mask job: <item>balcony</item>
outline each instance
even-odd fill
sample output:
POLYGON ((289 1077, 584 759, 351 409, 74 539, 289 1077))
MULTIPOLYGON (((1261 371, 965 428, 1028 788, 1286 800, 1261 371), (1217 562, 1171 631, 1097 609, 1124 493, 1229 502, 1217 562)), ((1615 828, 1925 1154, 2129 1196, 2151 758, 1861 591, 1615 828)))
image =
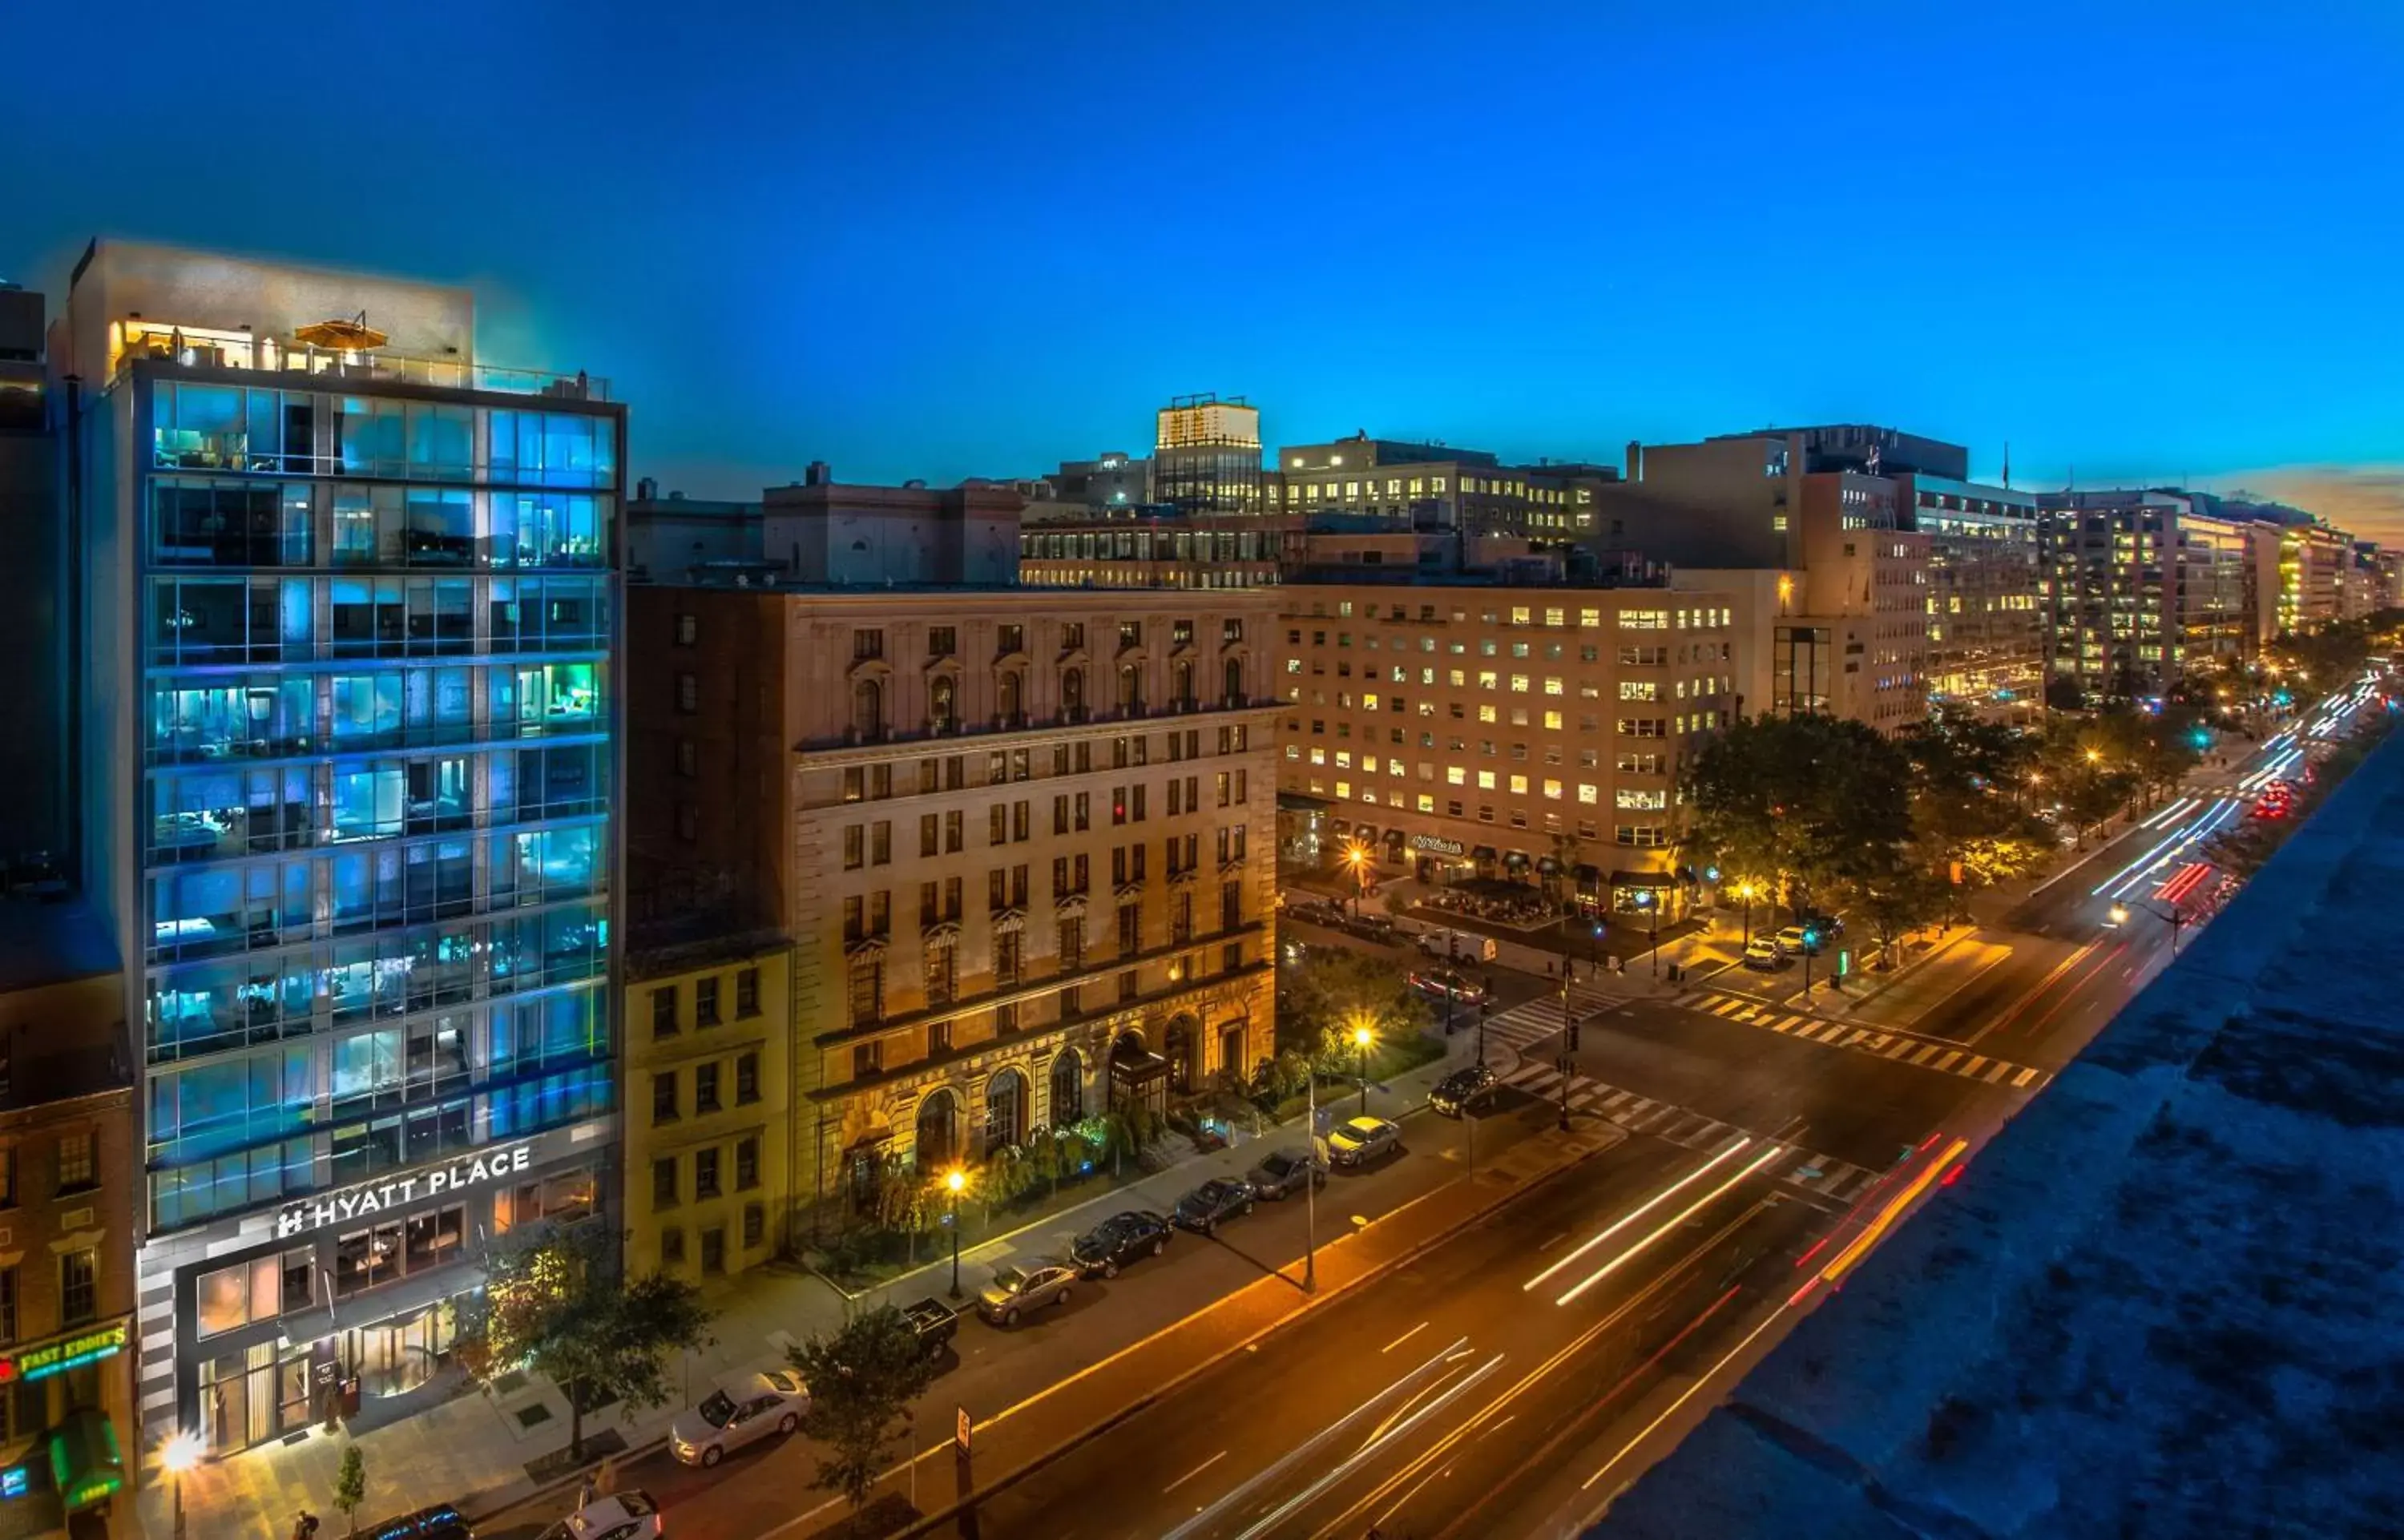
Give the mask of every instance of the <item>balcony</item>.
POLYGON ((233 371, 260 375, 258 385, 287 386, 322 382, 334 387, 385 383, 592 401, 610 400, 608 381, 588 375, 478 365, 455 357, 416 357, 388 351, 333 350, 203 328, 162 328, 129 320, 115 373, 121 377, 138 364, 200 371, 233 371))

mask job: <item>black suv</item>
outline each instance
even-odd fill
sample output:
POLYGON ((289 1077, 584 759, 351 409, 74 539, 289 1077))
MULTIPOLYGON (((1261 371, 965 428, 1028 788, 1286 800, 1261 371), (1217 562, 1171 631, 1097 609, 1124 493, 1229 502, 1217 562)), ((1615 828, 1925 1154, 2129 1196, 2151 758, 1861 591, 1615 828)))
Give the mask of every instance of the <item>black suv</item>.
POLYGON ((1140 1256, 1158 1256, 1173 1233, 1167 1218, 1151 1211, 1127 1211, 1112 1215, 1076 1239, 1069 1250, 1070 1257, 1084 1277, 1115 1278, 1123 1267, 1140 1256))
POLYGON ((1459 1118, 1469 1109, 1491 1099, 1497 1090, 1497 1077, 1489 1066, 1479 1063, 1465 1067, 1447 1075, 1433 1087, 1429 1096, 1429 1108, 1441 1115, 1459 1118))

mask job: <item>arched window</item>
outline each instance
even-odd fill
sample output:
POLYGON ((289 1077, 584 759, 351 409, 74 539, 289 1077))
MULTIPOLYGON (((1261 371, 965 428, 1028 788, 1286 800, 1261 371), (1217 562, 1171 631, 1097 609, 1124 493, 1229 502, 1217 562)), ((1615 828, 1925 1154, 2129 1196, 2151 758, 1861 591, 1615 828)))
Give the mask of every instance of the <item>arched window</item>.
POLYGON ((1054 1128, 1061 1128, 1083 1118, 1083 1072, 1081 1057, 1074 1048, 1064 1050, 1055 1057, 1050 1078, 1049 1119, 1054 1128))
POLYGON ((1081 667, 1069 667, 1062 671, 1060 682, 1061 702, 1065 717, 1071 721, 1083 721, 1085 706, 1083 695, 1084 673, 1081 667))
POLYGON ((1004 1070, 996 1075, 987 1087, 985 1133, 985 1152, 989 1155, 998 1150, 1021 1143, 1025 1138, 1027 1088, 1024 1077, 1016 1070, 1004 1070))
POLYGON ((853 692, 853 729, 857 739, 865 742, 880 741, 883 736, 884 700, 882 684, 876 679, 864 679, 856 682, 853 692))
POLYGON ((1136 715, 1143 711, 1142 686, 1142 671, 1139 665, 1129 664, 1121 665, 1118 675, 1118 694, 1117 708, 1124 715, 1136 715))
POLYGON ((1171 693, 1173 706, 1181 707, 1190 707, 1195 703, 1194 687, 1194 670, 1192 663, 1186 660, 1178 660, 1172 664, 1171 693))
POLYGON ((947 675, 937 675, 929 683, 929 713, 930 729, 938 734, 953 731, 957 727, 956 702, 957 682, 947 675))
POLYGON ((919 1104, 915 1132, 915 1161, 921 1174, 934 1174, 953 1163, 958 1155, 957 1101, 950 1090, 939 1088, 929 1093, 919 1104))
POLYGON ((1024 679, 1018 670, 1011 669, 1000 672, 997 683, 997 709, 1005 726, 1016 725, 1023 710, 1024 679))
POLYGON ((1223 663, 1223 701, 1226 706, 1233 707, 1241 705, 1245 697, 1242 658, 1229 657, 1223 663))

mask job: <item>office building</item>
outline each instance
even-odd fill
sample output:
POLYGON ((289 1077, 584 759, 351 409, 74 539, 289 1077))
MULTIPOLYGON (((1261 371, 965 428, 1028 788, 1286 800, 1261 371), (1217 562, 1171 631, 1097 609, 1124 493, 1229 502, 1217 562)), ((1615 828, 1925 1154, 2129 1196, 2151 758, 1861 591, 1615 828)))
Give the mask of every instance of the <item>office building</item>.
POLYGON ((1299 562, 1304 535, 1302 520, 1283 515, 1181 515, 1164 511, 1148 510, 1077 519, 1055 519, 1022 525, 1019 580, 1028 586, 1204 589, 1261 587, 1276 583, 1284 570, 1299 562))
POLYGON ((628 582, 690 581, 694 571, 737 571, 763 563, 761 502, 691 498, 675 490, 662 496, 654 480, 641 479, 624 510, 625 572, 628 582))
POLYGON ((767 496, 772 547, 788 539, 805 553, 800 580, 760 586, 653 587, 632 591, 636 801, 660 813, 633 833, 636 918, 701 910, 790 938, 794 978, 792 1223, 818 1231, 874 1204, 882 1186, 1024 1144, 1032 1129, 1094 1115, 1126 1097, 1155 1106, 1222 1075, 1247 1076, 1271 1050, 1274 916, 1271 591, 1044 589, 1017 583, 1016 497, 999 488, 951 492, 836 485, 799 497, 767 496))
POLYGON ((1097 512, 1139 509, 1153 503, 1152 461, 1148 458, 1130 455, 1122 451, 1111 451, 1085 461, 1063 461, 1049 481, 1055 499, 1097 512))
POLYGON ((741 1273, 785 1251, 792 1197, 791 1061, 795 1032, 790 942, 774 931, 651 943, 671 925, 631 932, 626 967, 623 1141, 625 1263, 631 1273, 656 1269, 703 1283, 741 1273))
POLYGON ((1598 488, 1599 514, 1621 542, 1652 559, 1712 574, 1748 569, 1785 576, 1784 585, 1739 584, 1739 592, 1777 596, 1775 615, 1747 617, 1740 629, 1770 631, 1768 694, 1747 708, 1778 712, 1827 711, 1895 734, 1924 718, 1927 705, 1928 602, 1933 536, 1914 528, 1906 510, 1905 472, 1961 481, 1967 451, 1893 430, 1851 425, 1723 436, 1687 444, 1629 445, 1626 481, 1598 488))
POLYGON ((2201 512, 2196 497, 2157 488, 2040 494, 2040 537, 2045 564, 2048 680, 2070 679, 2090 703, 2159 694, 2188 672, 2252 657, 2261 639, 2262 569, 2272 525, 2201 512))
POLYGON ((2041 708, 2046 653, 2036 498, 2034 494, 1908 470, 1894 473, 1906 525, 1928 539, 1927 641, 1924 667, 1930 700, 2007 721, 2041 708))
POLYGON ((66 759, 57 749, 68 735, 67 672, 76 658, 64 642, 70 620, 61 602, 68 591, 65 531, 57 485, 57 440, 49 428, 44 374, 45 296, 0 283, 0 539, 5 539, 9 560, 0 569, 0 653, 11 661, 12 685, 0 714, 0 869, 22 869, 63 861, 72 836, 66 759))
POLYGON ((480 1285, 470 1245, 535 1220, 594 1216, 613 1187, 618 510, 626 417, 599 379, 490 367, 477 355, 474 299, 465 290, 138 244, 98 242, 78 265, 48 352, 52 379, 78 378, 65 500, 81 540, 83 883, 122 958, 147 1155, 147 1192, 116 1217, 138 1236, 143 1449, 189 1430, 218 1456, 308 1433, 330 1407, 372 1426, 439 1394, 456 1295, 480 1285))
POLYGON ((1564 539, 1593 533, 1596 487, 1617 477, 1615 469, 1577 464, 1503 467, 1492 454, 1435 444, 1371 439, 1364 434, 1327 443, 1281 447, 1278 453, 1279 482, 1285 511, 1307 517, 1332 513, 1377 514, 1406 524, 1456 529, 1474 534, 1510 534, 1564 539))
POLYGON ((1505 567, 1434 578, 1398 563, 1389 571, 1321 568, 1279 589, 1284 706, 1279 741, 1280 855, 1300 865, 1323 862, 1347 845, 1365 845, 1378 869, 1440 883, 1477 877, 1563 882, 1592 903, 1633 909, 1637 890, 1670 888, 1678 827, 1674 792, 1680 767, 1698 736, 1735 717, 1734 605, 1730 595, 1567 582, 1556 571, 1519 581, 1505 567))
POLYGON ((136 1526, 132 1499, 141 1456, 133 1368, 147 1341, 137 1340, 133 1215, 141 1204, 143 1164, 133 1098, 134 1071, 126 1027, 123 979, 103 924, 80 903, 0 901, 0 1519, 12 1536, 89 1534, 95 1518, 121 1533, 136 1526))
POLYGON ((1258 410, 1241 398, 1205 393, 1178 397, 1156 413, 1156 434, 1151 471, 1152 500, 1182 514, 1255 515, 1266 511, 1258 410))
POLYGON ((2354 562, 2351 536, 2317 523, 2297 523, 2285 525, 2280 531, 2280 581, 2277 609, 2277 633, 2285 634, 2311 630, 2345 617, 2347 574, 2354 562))

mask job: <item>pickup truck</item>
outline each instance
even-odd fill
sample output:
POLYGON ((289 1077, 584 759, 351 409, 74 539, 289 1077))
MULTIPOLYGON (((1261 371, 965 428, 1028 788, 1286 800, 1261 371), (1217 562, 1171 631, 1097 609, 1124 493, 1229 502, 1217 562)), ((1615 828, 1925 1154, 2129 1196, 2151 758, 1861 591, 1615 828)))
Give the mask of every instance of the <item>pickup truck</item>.
POLYGON ((933 1357, 954 1339, 957 1329, 957 1314, 939 1300, 929 1297, 901 1307, 903 1317, 915 1332, 924 1356, 933 1357))

